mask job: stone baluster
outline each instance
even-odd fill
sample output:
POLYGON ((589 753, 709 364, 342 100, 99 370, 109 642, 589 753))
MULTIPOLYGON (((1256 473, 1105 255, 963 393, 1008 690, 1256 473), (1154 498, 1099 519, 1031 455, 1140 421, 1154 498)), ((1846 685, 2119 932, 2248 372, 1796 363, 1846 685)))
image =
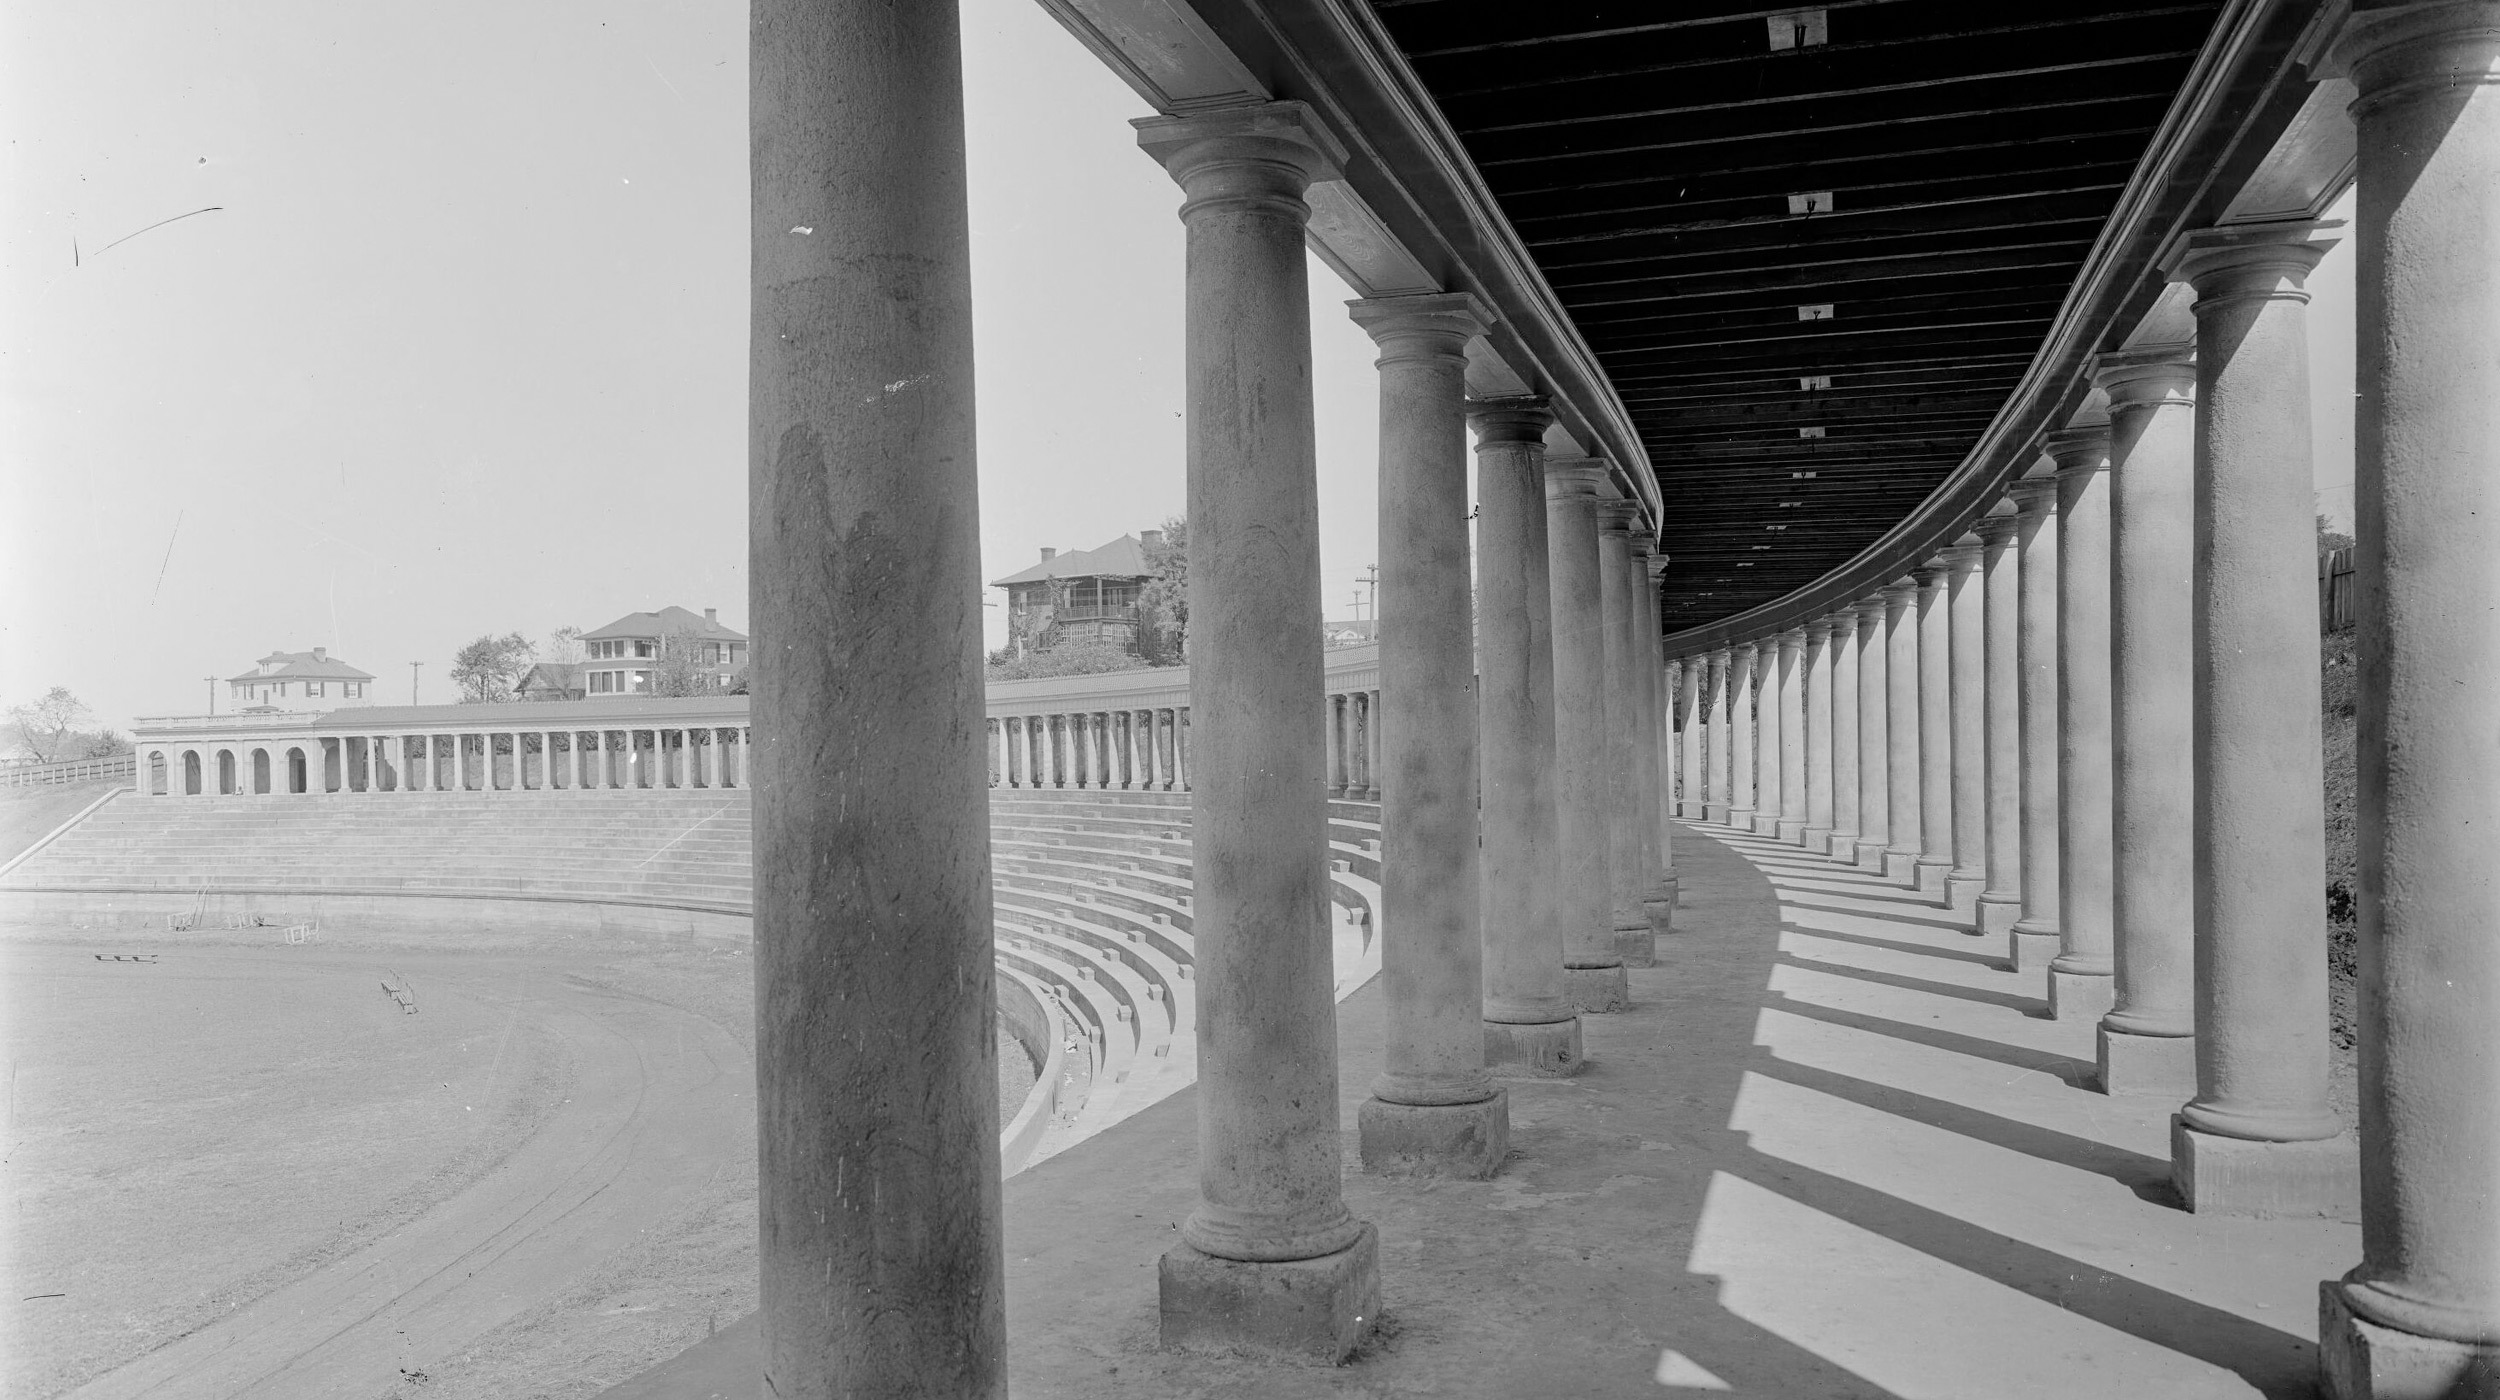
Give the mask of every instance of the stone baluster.
POLYGON ((1379 612, 1400 620, 1379 642, 1382 695, 1394 697, 1399 723, 1382 734, 1381 878, 1386 1065, 1358 1112, 1358 1153, 1368 1171, 1481 1179, 1497 1172, 1509 1146, 1508 1098, 1486 1075, 1478 795, 1479 723, 1468 514, 1464 348, 1491 325, 1489 315, 1475 297, 1454 293, 1356 301, 1352 314, 1380 347, 1379 612))
POLYGON ((2500 1191, 2500 1058, 2493 1055, 2492 1008, 2500 1003, 2500 941, 2492 936, 2500 856, 2500 688, 2500 571, 2500 230, 2491 213, 2500 169, 2500 4, 2476 2, 2355 7, 2320 76, 2347 74, 2357 88, 2359 345, 2357 499, 2359 594, 2359 988, 2362 1261, 2323 1291, 2322 1373, 2332 1400, 2471 1394, 2500 1374, 2500 1191))
POLYGON ((2061 953, 2050 964, 2050 1007, 2055 1019, 2098 1018, 2112 1007, 2114 962, 2111 910, 2114 865, 2112 809, 2110 579, 2108 429, 2105 424, 2070 429, 2051 436, 2048 449, 2058 465, 2059 511, 2058 575, 2059 631, 2061 953))
POLYGON ((1307 183, 1336 169, 1342 150, 1301 103, 1276 102, 1140 121, 1140 139, 1184 188, 1187 238, 1188 507, 1193 534, 1192 705, 1204 695, 1210 760, 1193 804, 1197 839, 1223 859, 1200 862, 1196 884, 1201 1199, 1160 1261, 1161 1337, 1166 1346, 1244 1349, 1342 1361, 1379 1317, 1378 1234, 1346 1209, 1340 1180, 1337 1059, 1321 752, 1308 738, 1310 697, 1323 692, 1316 480, 1306 266, 1307 183))
POLYGON ((1553 418, 1543 399, 1507 399, 1478 404, 1474 416, 1478 462, 1479 667, 1482 687, 1482 848, 1481 909, 1484 949, 1485 1059, 1498 1070, 1540 1076, 1576 1075, 1585 1065, 1582 1025, 1565 990, 1564 947, 1558 919, 1562 896, 1556 847, 1554 689, 1543 435, 1553 418))
POLYGON ((976 737, 983 699, 969 252, 958 17, 954 8, 851 0, 758 0, 750 17, 752 149, 749 575, 755 608, 754 719, 776 772, 755 794, 753 863, 762 1374, 784 1396, 917 1395, 1004 1397, 1007 1390, 987 804, 976 737), (909 598, 910 626, 876 625, 909 598))
MULTIPOLYGON (((2188 234, 2170 270, 2196 292, 2197 360, 2194 519, 2194 886, 2196 1093, 2173 1122, 2173 1180, 2192 1211, 2229 1214, 2345 1214, 2358 1200, 2359 1151, 2330 1105, 2322 742, 2305 278, 2334 241, 2318 223, 2227 226, 2188 234)), ((2489 730, 2478 741, 2427 744, 2418 762, 2472 761, 2493 747, 2489 730)), ((2438 508, 2471 511, 2463 495, 2438 508)))
POLYGON ((2111 629, 2112 633, 2113 1009, 2099 1022, 2097 1061, 2099 1085, 2105 1092, 2155 1094, 2181 1102, 2196 1089, 2194 1049, 2193 648, 2191 581, 2196 553, 2194 512, 2195 430, 2193 346, 2156 345, 2099 356, 2094 377, 2111 399, 2111 629))

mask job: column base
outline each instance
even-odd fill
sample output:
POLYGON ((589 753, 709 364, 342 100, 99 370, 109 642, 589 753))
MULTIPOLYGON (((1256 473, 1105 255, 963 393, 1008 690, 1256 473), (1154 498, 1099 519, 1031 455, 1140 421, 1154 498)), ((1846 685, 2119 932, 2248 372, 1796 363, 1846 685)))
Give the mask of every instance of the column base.
POLYGON ((2097 1086, 2106 1095, 2164 1096, 2181 1103, 2195 1096, 2198 1085, 2194 1036, 2159 1036, 2112 1030, 2105 1024, 2097 1028, 2097 1086))
POLYGON ((1586 1066, 1582 1024, 1576 1016, 1567 1021, 1521 1024, 1487 1021, 1483 1023, 1484 1055, 1487 1072, 1497 1077, 1562 1078, 1579 1074, 1586 1066))
POLYGON ((1881 841, 1859 840, 1855 845, 1854 856, 1852 862, 1856 867, 1880 873, 1885 869, 1888 852, 1886 844, 1881 841))
POLYGON ((1654 953, 1655 939, 1673 934, 1673 917, 1676 900, 1674 891, 1671 885, 1667 892, 1656 898, 1643 900, 1643 906, 1652 940, 1651 946, 1654 953))
POLYGON ((1989 896, 1984 890, 1976 899, 1974 907, 1975 925, 1980 934, 1991 937, 2010 936, 2022 913, 2022 906, 2019 899, 1989 896))
POLYGON ((1776 837, 1782 843, 1792 845, 1804 845, 1805 822, 1782 819, 1777 824, 1776 837))
POLYGON ((1703 820, 1709 823, 1723 825, 1728 824, 1732 810, 1724 803, 1706 803, 1704 807, 1703 820))
POLYGON ((2405 1332, 2359 1317, 2344 1300, 2341 1281, 2327 1281, 2320 1285, 2320 1369, 2323 1394, 2330 1400, 2500 1400, 2500 1346, 2453 1341, 2405 1332))
POLYGON ((1376 1324, 1380 1311, 1377 1231, 1366 1221, 1355 1241, 1344 1249, 1315 1259, 1273 1262, 1236 1261, 1208 1255, 1186 1244, 1175 1244, 1158 1261, 1160 1344, 1167 1349, 1206 1352, 1234 1351, 1334 1365, 1344 1362, 1376 1324))
POLYGON ((1919 892, 1942 901, 1946 898, 1952 864, 1948 861, 1938 861, 1922 856, 1914 866, 1912 887, 1919 892))
POLYGON ((1618 928, 1614 930, 1614 948, 1626 967, 1655 967, 1654 933, 1646 922, 1639 928, 1618 928))
POLYGON ((2106 973, 2071 973, 2051 967, 2049 974, 2049 1008, 2051 1018, 2057 1020, 2096 1019, 2114 1008, 2114 976, 2106 973))
POLYGON ((1358 1109, 1359 1154, 1364 1171, 1379 1174, 1482 1180, 1496 1175, 1509 1150, 1510 1138, 1507 1092, 1497 1087, 1491 1098, 1473 1103, 1450 1105, 1407 1105, 1370 1097, 1358 1109))
POLYGON ((1566 1000, 1583 1013, 1609 1013, 1625 1009, 1630 1005, 1627 970, 1621 965, 1593 968, 1564 968, 1564 991, 1566 1000))
POLYGON ((1918 859, 1915 853, 1896 852, 1888 849, 1882 853, 1882 869, 1885 881, 1915 889, 1917 881, 1918 859))
POLYGON ((1678 814, 1682 819, 1695 821, 1705 819, 1707 815, 1707 804, 1700 802, 1687 800, 1680 803, 1678 814))
POLYGON ((1834 831, 1829 828, 1818 828, 1810 826, 1804 829, 1801 837, 1803 848, 1811 854, 1829 856, 1833 850, 1834 831))
POLYGON ((1982 932, 1977 922, 1978 899, 1985 886, 1985 878, 1954 875, 1947 875, 1944 886, 1946 906, 1951 912, 1968 917, 1972 920, 1971 933, 1976 935, 1982 932))
POLYGON ((1730 805, 1726 810, 1724 823, 1733 828, 1750 831, 1754 824, 1755 811, 1752 807, 1730 805))
POLYGON ((1758 812, 1753 819, 1753 833, 1758 837, 1768 839, 1777 839, 1781 822, 1776 815, 1758 812))
POLYGON ((2202 1132, 2189 1126, 2182 1116, 2171 1117, 2172 1179, 2188 1210, 2199 1214, 2267 1218, 2285 1217, 2355 1219, 2359 1210, 2359 1157, 2356 1137, 2348 1131, 2322 1140, 2279 1142, 2235 1138, 2202 1132))

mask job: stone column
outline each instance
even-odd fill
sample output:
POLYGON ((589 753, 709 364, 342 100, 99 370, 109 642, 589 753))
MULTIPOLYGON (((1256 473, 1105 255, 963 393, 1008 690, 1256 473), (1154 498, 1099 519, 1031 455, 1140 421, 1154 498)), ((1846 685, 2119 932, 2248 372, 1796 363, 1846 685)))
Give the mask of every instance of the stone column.
POLYGON ((1636 530, 1628 542, 1632 596, 1630 648, 1640 710, 1635 735, 1635 776, 1641 810, 1640 830, 1645 854, 1642 902, 1653 938, 1648 947, 1654 953, 1654 937, 1670 934, 1679 885, 1675 868, 1670 824, 1672 732, 1667 716, 1672 706, 1661 648, 1656 576, 1665 561, 1651 557, 1652 534, 1645 526, 1636 530))
POLYGON ((1159 1263, 1161 1335, 1166 1346, 1250 1350, 1342 1361, 1379 1316, 1378 1234, 1346 1209, 1340 1180, 1337 1052, 1321 750, 1309 741, 1309 703, 1324 687, 1303 191, 1342 162, 1342 149, 1300 102, 1276 102, 1139 121, 1140 140, 1185 190, 1189 514, 1193 535, 1191 708, 1205 721, 1190 762, 1198 847, 1222 857, 1198 862, 1195 898, 1201 1200, 1159 1263))
POLYGON ((1890 730, 1890 599, 1881 592, 1862 600, 1855 606, 1858 689, 1858 827, 1855 857, 1857 866, 1879 872, 1884 870, 1890 843, 1890 730))
POLYGON ((1628 980, 1615 936, 1613 862, 1610 827, 1616 811, 1610 795, 1604 616, 1596 492, 1607 471, 1602 461, 1552 458, 1545 464, 1555 686, 1558 862, 1561 879, 1558 915, 1564 945, 1566 992, 1582 1012, 1612 1012, 1628 1006, 1628 980))
POLYGON ((1043 717, 1048 734, 1051 786, 1062 789, 1068 787, 1073 767, 1071 760, 1074 736, 1071 731, 1070 716, 1063 714, 1053 714, 1043 717))
POLYGON ((1371 747, 1370 733, 1374 718, 1369 692, 1355 692, 1349 696, 1350 724, 1348 739, 1349 774, 1347 796, 1350 800, 1361 801, 1369 800, 1372 778, 1369 765, 1371 747))
POLYGON ((1382 973, 1386 1029, 1385 1068, 1357 1113, 1360 1157, 1367 1171, 1481 1179, 1496 1173, 1510 1145, 1507 1097, 1485 1074, 1477 795, 1479 722, 1473 619, 1465 403, 1465 346, 1490 327, 1490 316, 1473 296, 1450 293, 1354 301, 1351 314, 1379 346, 1379 611, 1400 621, 1382 633, 1379 654, 1382 695, 1393 698, 1399 722, 1381 735, 1383 804, 1381 821, 1382 973))
POLYGON ((769 757, 752 812, 763 1388, 784 1395, 1006 1396, 991 899, 986 802, 977 742, 984 701, 974 440, 972 327, 957 15, 947 6, 888 6, 865 0, 759 0, 751 14, 750 568, 754 617, 753 714, 769 757), (878 625, 900 598, 913 600, 910 626, 878 625))
POLYGON ((1966 536, 1945 554, 1948 562, 1947 603, 1950 611, 1951 795, 1954 864, 1947 877, 1947 907, 1972 918, 1971 933, 1979 933, 1976 902, 1986 883, 1987 829, 1986 675, 1984 585, 1980 572, 1983 549, 1976 537, 1966 536))
POLYGON ((1729 772, 1726 824, 1739 830, 1752 831, 1756 812, 1756 765, 1758 754, 1756 739, 1756 678, 1761 649, 1751 641, 1733 647, 1728 687, 1729 722, 1728 729, 1729 772))
POLYGON ((2500 1059, 2492 1054, 2491 1009, 2500 1003, 2500 945, 2492 937, 2500 867, 2499 631, 2490 622, 2500 599, 2500 355, 2500 250, 2491 204, 2500 171, 2500 5, 2485 1, 2360 9, 2329 56, 2358 86, 2359 423, 2360 715, 2359 790, 2362 1263, 2323 1290, 2322 1370, 2334 1400, 2474 1392, 2500 1370, 2500 1114, 2500 1059))
POLYGON ((1919 771, 1921 852, 1916 866, 1918 888, 1942 899, 1948 898, 1948 877, 1956 862, 1953 845, 1954 829, 1952 770, 1953 717, 1951 687, 1952 652, 1950 586, 1953 567, 1948 556, 1940 558, 1919 574, 1919 771))
POLYGON ((2110 397, 2111 629, 2112 634, 2113 1010, 2100 1022, 2097 1054, 2100 1086, 2105 1092, 2154 1094, 2179 1102, 2195 1092, 2193 782, 2191 575, 2197 550, 2194 523, 2195 430, 2193 345, 2162 344, 2099 356, 2095 379, 2110 397))
POLYGON ((1806 727, 1807 633, 1801 626, 1781 633, 1778 701, 1780 713, 1779 749, 1781 806, 1776 838, 1784 843, 1803 846, 1807 819, 1806 727))
POLYGON ((1176 765, 1176 753, 1179 709, 1175 708, 1156 711, 1156 754, 1161 773, 1162 790, 1175 791, 1178 786, 1178 771, 1176 765))
POLYGON ((2017 970, 2047 966, 2059 953, 2061 894, 2059 822, 2062 805, 2059 787, 2060 733, 2057 671, 2059 610, 2058 606, 2057 487, 2054 478, 2031 478, 2015 482, 2008 492, 2017 503, 2019 724, 2021 788, 2021 882, 2023 905, 2008 952, 2017 970))
POLYGON ((1921 693, 1919 583, 1907 577, 1884 589, 1885 613, 1887 741, 1886 766, 1889 841, 1883 866, 1887 880, 1915 886, 1918 879, 1917 866, 1923 854, 1920 697, 1921 693))
POLYGON ((1704 819, 1717 824, 1732 824, 1730 793, 1732 781, 1732 722, 1731 713, 1736 651, 1724 646, 1708 656, 1707 694, 1704 819))
POLYGON ((1759 639, 1756 648, 1755 677, 1755 809, 1752 826, 1755 835, 1777 839, 1783 797, 1781 726, 1784 666, 1781 636, 1775 634, 1759 639))
POLYGON ((1853 609, 1844 608, 1825 617, 1829 633, 1826 648, 1830 712, 1829 777, 1834 825, 1824 853, 1839 861, 1854 861, 1858 835, 1858 729, 1857 615, 1853 609))
POLYGON ((1385 729, 1385 711, 1380 690, 1367 692, 1368 707, 1366 773, 1368 784, 1366 800, 1377 803, 1382 800, 1383 792, 1382 758, 1385 729))
POLYGON ((1711 689, 1707 673, 1712 665, 1710 657, 1698 654, 1685 658, 1681 681, 1683 728, 1680 736, 1682 780, 1678 814, 1687 821, 1703 820, 1707 815, 1705 803, 1709 785, 1704 744, 1705 732, 1704 696, 1711 689))
MULTIPOLYGON (((2319 638, 2304 279, 2333 241, 2317 223, 2227 227, 2190 233, 2170 271, 2195 289, 2198 321, 2194 573, 2194 853, 2196 1094, 2173 1123, 2173 1179, 2193 1211, 2232 1214, 2343 1214, 2358 1200, 2358 1148, 2329 1105, 2319 638)), ((2425 747, 2420 759, 2436 764, 2492 751, 2488 729, 2478 740, 2425 747)), ((2487 579, 2500 564, 2487 557, 2478 567, 2487 579)), ((2439 507, 2471 509, 2463 496, 2439 507)))
POLYGON ((1559 912, 1562 906, 1556 833, 1556 766, 1551 602, 1545 506, 1543 434, 1552 417, 1542 398, 1493 400, 1476 406, 1478 599, 1477 663, 1482 687, 1481 820, 1481 918, 1484 942, 1484 1054, 1498 1072, 1550 1077, 1577 1074, 1585 1065, 1582 1028, 1566 990, 1559 912))
POLYGON ((1803 844, 1811 853, 1829 855, 1836 824, 1835 807, 1833 701, 1832 624, 1829 618, 1817 618, 1806 626, 1804 701, 1804 766, 1806 781, 1806 823, 1802 833, 1803 844))
POLYGON ((1974 524, 1982 547, 1979 585, 1983 594, 1982 694, 1985 789, 1985 882, 1977 901, 1975 929, 1991 940, 2010 939, 2012 927, 2021 916, 2022 800, 2018 576, 2020 556, 2015 544, 2017 521, 2011 514, 1990 514, 1974 524))
POLYGON ((2061 951, 2050 965, 2050 1008, 2054 1019, 2098 1018, 2113 1006, 2114 947, 2111 920, 2113 849, 2111 717, 2110 557, 2107 425, 2072 428, 2052 435, 2047 446, 2058 466, 2059 514, 2058 572, 2059 632, 2061 951))
POLYGON ((1643 823, 1642 794, 1637 778, 1642 708, 1639 702, 1640 675, 1633 648, 1635 598, 1629 544, 1637 503, 1617 499, 1598 505, 1598 556, 1604 677, 1604 743, 1608 817, 1602 829, 1608 845, 1607 864, 1611 883, 1614 944, 1626 967, 1654 966, 1654 938, 1644 901, 1655 889, 1651 866, 1656 843, 1643 823))
POLYGON ((1325 697, 1325 735, 1327 751, 1328 789, 1331 798, 1344 798, 1348 785, 1348 773, 1343 728, 1346 710, 1346 696, 1332 694, 1325 697))

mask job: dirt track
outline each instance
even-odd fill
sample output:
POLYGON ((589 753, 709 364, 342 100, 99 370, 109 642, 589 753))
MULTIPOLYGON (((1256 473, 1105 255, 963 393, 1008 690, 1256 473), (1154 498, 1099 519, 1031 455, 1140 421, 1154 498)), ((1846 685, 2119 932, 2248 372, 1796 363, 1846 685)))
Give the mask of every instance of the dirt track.
POLYGON ((730 1032, 691 1011, 580 980, 551 959, 235 949, 199 949, 192 955, 253 962, 284 956, 296 972, 365 979, 378 961, 396 964, 425 1014, 539 1028, 571 1065, 568 1093, 509 1154, 451 1194, 384 1234, 69 1392, 76 1397, 299 1397, 322 1400, 383 1394, 561 1293, 589 1267, 633 1243, 653 1223, 695 1200, 753 1136, 752 1061, 730 1032))

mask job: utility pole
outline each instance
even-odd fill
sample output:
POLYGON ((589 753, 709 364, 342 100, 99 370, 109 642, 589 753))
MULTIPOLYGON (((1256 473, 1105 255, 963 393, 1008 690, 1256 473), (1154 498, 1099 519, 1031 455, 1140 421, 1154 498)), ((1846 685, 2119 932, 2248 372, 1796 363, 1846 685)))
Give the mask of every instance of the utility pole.
POLYGON ((215 700, 217 677, 211 676, 204 678, 208 686, 208 714, 213 717, 215 713, 215 700))
POLYGON ((419 698, 419 669, 425 663, 421 661, 411 661, 412 675, 411 702, 412 706, 420 703, 419 698))
POLYGON ((1380 570, 1378 565, 1375 563, 1368 566, 1358 580, 1367 587, 1370 606, 1369 615, 1377 622, 1377 588, 1380 570))

